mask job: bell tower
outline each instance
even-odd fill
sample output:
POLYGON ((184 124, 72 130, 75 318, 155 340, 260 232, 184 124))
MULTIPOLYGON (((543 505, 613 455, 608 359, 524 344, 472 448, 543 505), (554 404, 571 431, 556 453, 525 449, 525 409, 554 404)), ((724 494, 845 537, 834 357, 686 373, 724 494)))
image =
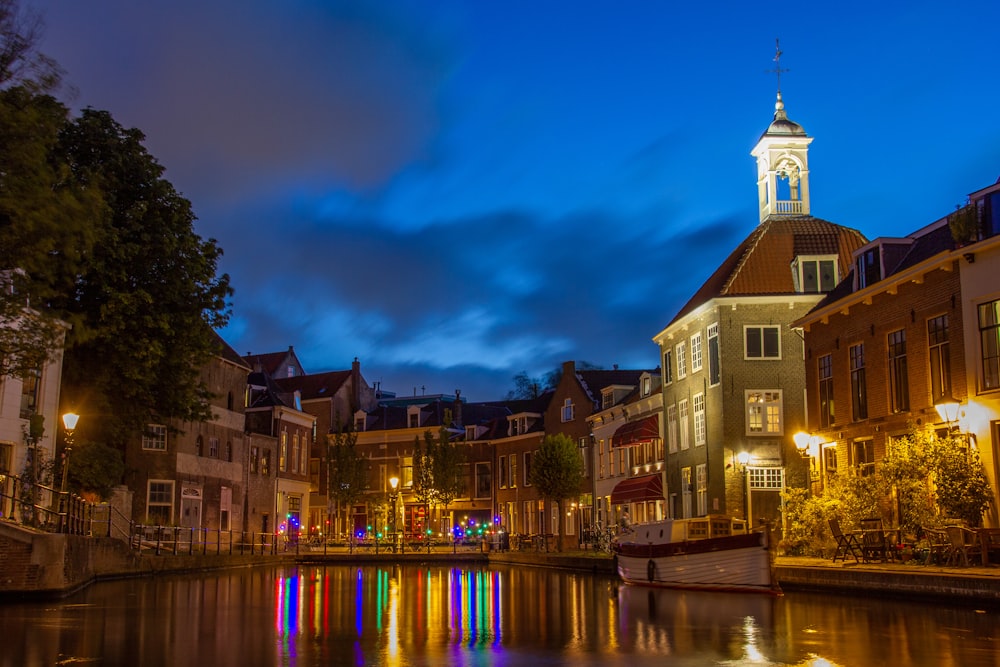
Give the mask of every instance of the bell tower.
POLYGON ((780 85, 780 74, 785 71, 780 66, 781 51, 776 39, 775 67, 772 71, 777 75, 778 88, 773 121, 759 139, 751 154, 757 161, 759 213, 759 221, 763 222, 771 216, 797 216, 810 214, 808 154, 808 147, 812 140, 801 126, 788 118, 785 111, 780 85))

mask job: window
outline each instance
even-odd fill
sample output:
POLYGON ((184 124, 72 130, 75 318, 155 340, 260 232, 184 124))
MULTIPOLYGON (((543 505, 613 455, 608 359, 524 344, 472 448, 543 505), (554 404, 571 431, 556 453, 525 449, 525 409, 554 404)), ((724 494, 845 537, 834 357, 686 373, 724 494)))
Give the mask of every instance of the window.
POLYGON ((663 383, 666 385, 672 384, 673 379, 672 350, 666 349, 663 354, 663 383))
POLYGON ((745 359, 780 359, 780 343, 779 326, 744 326, 745 336, 745 359))
POLYGON ((857 470, 858 476, 869 476, 874 474, 875 470, 875 464, 873 440, 869 439, 855 441, 852 444, 852 464, 857 470))
POLYGON ((292 472, 299 472, 300 468, 301 452, 299 434, 295 433, 292 438, 292 453, 291 466, 292 472))
POLYGON ((498 460, 498 487, 502 489, 507 488, 507 455, 501 455, 498 460))
POLYGON ((682 342, 677 344, 675 348, 677 360, 676 359, 677 367, 677 378, 682 379, 686 377, 687 373, 686 343, 682 342))
POLYGON ((676 405, 669 405, 667 409, 667 425, 668 451, 675 454, 678 450, 678 433, 677 410, 676 405))
POLYGON ((599 479, 604 479, 606 474, 605 461, 605 440, 600 438, 598 445, 598 471, 599 479))
POLYGON ((40 369, 31 369, 25 373, 22 379, 20 409, 20 419, 28 419, 37 412, 41 381, 41 373, 40 369))
POLYGON ((204 455, 204 440, 202 435, 198 435, 196 439, 196 456, 200 457, 204 455))
POLYGON ((225 460, 229 462, 233 462, 233 449, 232 442, 227 440, 225 454, 225 460))
POLYGON ((5 442, 0 442, 0 475, 4 475, 12 473, 12 458, 14 447, 13 443, 5 442))
POLYGON ((286 472, 288 468, 288 451, 287 432, 282 432, 280 436, 278 470, 281 472, 286 472))
POLYGON ((613 389, 605 389, 602 394, 602 410, 610 408, 614 405, 614 393, 613 389))
POLYGON ((678 404, 680 440, 680 449, 686 450, 690 447, 689 426, 689 410, 688 399, 683 399, 678 404))
POLYGON ((783 468, 777 467, 757 467, 753 468, 748 468, 748 484, 750 489, 755 490, 783 490, 784 486, 784 472, 783 468))
POLYGON ((698 464, 695 471, 696 483, 696 496, 697 516, 705 516, 708 512, 707 481, 707 464, 698 464))
POLYGON ((705 397, 703 393, 698 393, 693 398, 694 426, 694 441, 695 446, 706 445, 705 397))
POLYGON ((832 358, 831 354, 821 356, 818 360, 819 406, 819 411, 820 425, 823 427, 828 427, 835 422, 833 383, 832 358))
POLYGON ((949 346, 948 315, 944 314, 927 320, 930 372, 931 394, 932 403, 942 397, 951 394, 950 361, 949 346))
POLYGON ((872 285, 881 280, 881 264, 878 248, 871 248, 858 255, 855 261, 858 286, 858 290, 872 285))
POLYGON ((509 477, 509 485, 511 489, 517 487, 517 469, 518 457, 515 455, 510 455, 508 458, 509 468, 510 466, 509 477))
POLYGON ((475 470, 476 478, 476 482, 475 487, 476 491, 475 498, 487 498, 491 497, 492 486, 491 471, 488 463, 484 462, 477 462, 475 470))
POLYGON ((1000 299, 979 305, 978 312, 982 365, 982 390, 990 390, 1000 388, 1000 299))
POLYGON ((524 479, 524 486, 527 487, 531 486, 530 478, 531 472, 532 456, 532 452, 529 451, 524 453, 524 464, 523 469, 524 479))
POLYGON ((835 445, 833 446, 824 447, 822 451, 823 461, 823 465, 827 476, 831 477, 837 474, 837 450, 835 445))
POLYGON ((906 355, 906 343, 905 330, 902 329, 888 334, 889 381, 890 397, 890 408, 893 413, 909 411, 908 377, 906 355))
POLYGON ((798 258, 792 263, 793 279, 796 292, 807 293, 829 292, 834 288, 839 280, 837 268, 837 256, 804 256, 798 258))
POLYGON ((692 472, 690 467, 683 467, 681 471, 682 503, 682 518, 690 518, 692 509, 692 491, 691 474, 692 472))
POLYGON ((587 445, 588 437, 581 437, 578 442, 578 447, 580 452, 583 474, 584 478, 590 477, 590 467, 587 455, 588 451, 587 445))
POLYGON ((699 332, 691 336, 690 340, 691 350, 691 369, 692 373, 701 371, 703 367, 702 342, 702 334, 699 332))
POLYGON ((641 378, 641 382, 640 397, 647 397, 651 394, 652 390, 652 380, 649 375, 645 375, 641 378))
POLYGON ((747 405, 747 434, 752 435, 774 435, 783 433, 782 414, 782 399, 780 390, 748 390, 745 392, 747 405))
POLYGON ((142 450, 166 451, 167 430, 165 425, 153 424, 148 424, 142 435, 142 450))
POLYGON ((251 446, 250 449, 249 465, 249 469, 251 474, 258 474, 260 466, 259 465, 259 446, 251 446))
POLYGON ((219 454, 219 439, 215 437, 211 437, 209 440, 209 456, 213 458, 218 458, 219 454))
POLYGON ((868 418, 866 378, 864 348, 863 342, 849 347, 852 402, 852 417, 854 421, 860 421, 868 418))
POLYGON ((270 449, 266 449, 261 459, 260 466, 260 474, 266 477, 270 474, 271 465, 272 453, 270 449))
POLYGON ((718 323, 713 323, 707 329, 708 344, 709 383, 713 386, 719 384, 721 371, 720 364, 720 355, 718 331, 718 323))
POLYGON ((572 402, 572 399, 566 398, 561 410, 561 422, 568 422, 574 420, 575 408, 572 402))
POLYGON ((168 525, 173 523, 173 511, 174 481, 167 481, 148 480, 146 518, 147 522, 157 525, 168 525))

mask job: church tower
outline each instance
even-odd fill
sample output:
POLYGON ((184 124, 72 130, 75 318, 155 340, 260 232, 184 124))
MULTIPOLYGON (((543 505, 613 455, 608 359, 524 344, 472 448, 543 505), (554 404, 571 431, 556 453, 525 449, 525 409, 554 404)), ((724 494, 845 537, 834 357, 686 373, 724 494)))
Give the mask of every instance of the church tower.
POLYGON ((808 155, 808 147, 812 140, 801 126, 788 118, 785 111, 780 85, 781 70, 780 63, 781 51, 778 47, 774 60, 776 64, 774 71, 778 78, 778 87, 773 120, 750 154, 756 158, 758 178, 759 219, 761 223, 772 216, 797 216, 810 214, 808 155))

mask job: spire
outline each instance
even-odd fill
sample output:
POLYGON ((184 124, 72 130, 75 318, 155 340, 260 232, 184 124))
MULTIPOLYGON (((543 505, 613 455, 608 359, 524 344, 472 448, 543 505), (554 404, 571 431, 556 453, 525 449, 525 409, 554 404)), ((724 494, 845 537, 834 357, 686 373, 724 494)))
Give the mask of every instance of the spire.
POLYGON ((781 56, 780 41, 775 39, 774 67, 766 72, 776 74, 777 89, 773 120, 758 141, 751 154, 757 159, 759 209, 760 223, 774 215, 810 215, 808 178, 808 146, 812 140, 801 126, 787 117, 781 89, 781 74, 790 71, 780 65, 781 56))

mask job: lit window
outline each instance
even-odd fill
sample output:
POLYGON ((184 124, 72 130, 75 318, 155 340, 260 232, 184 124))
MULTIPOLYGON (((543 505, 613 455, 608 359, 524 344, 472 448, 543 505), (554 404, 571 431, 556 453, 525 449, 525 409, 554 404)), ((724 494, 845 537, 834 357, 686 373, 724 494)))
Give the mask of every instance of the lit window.
POLYGON ((990 390, 1000 388, 1000 299, 979 305, 978 312, 982 366, 982 390, 990 390))
POLYGON ((829 427, 835 420, 834 409, 833 376, 832 363, 832 355, 828 354, 819 357, 818 362, 819 399, 820 405, 819 409, 820 425, 823 427, 829 427))
POLYGON ((684 399, 678 403, 680 442, 680 449, 687 450, 690 445, 689 422, 689 407, 688 400, 684 399))
POLYGON ((782 416, 782 407, 781 390, 748 390, 745 392, 747 407, 747 433, 751 435, 774 435, 783 433, 782 416))
POLYGON ((675 349, 677 358, 677 375, 678 379, 682 379, 686 377, 687 373, 687 367, 686 344, 683 342, 677 344, 675 349))

